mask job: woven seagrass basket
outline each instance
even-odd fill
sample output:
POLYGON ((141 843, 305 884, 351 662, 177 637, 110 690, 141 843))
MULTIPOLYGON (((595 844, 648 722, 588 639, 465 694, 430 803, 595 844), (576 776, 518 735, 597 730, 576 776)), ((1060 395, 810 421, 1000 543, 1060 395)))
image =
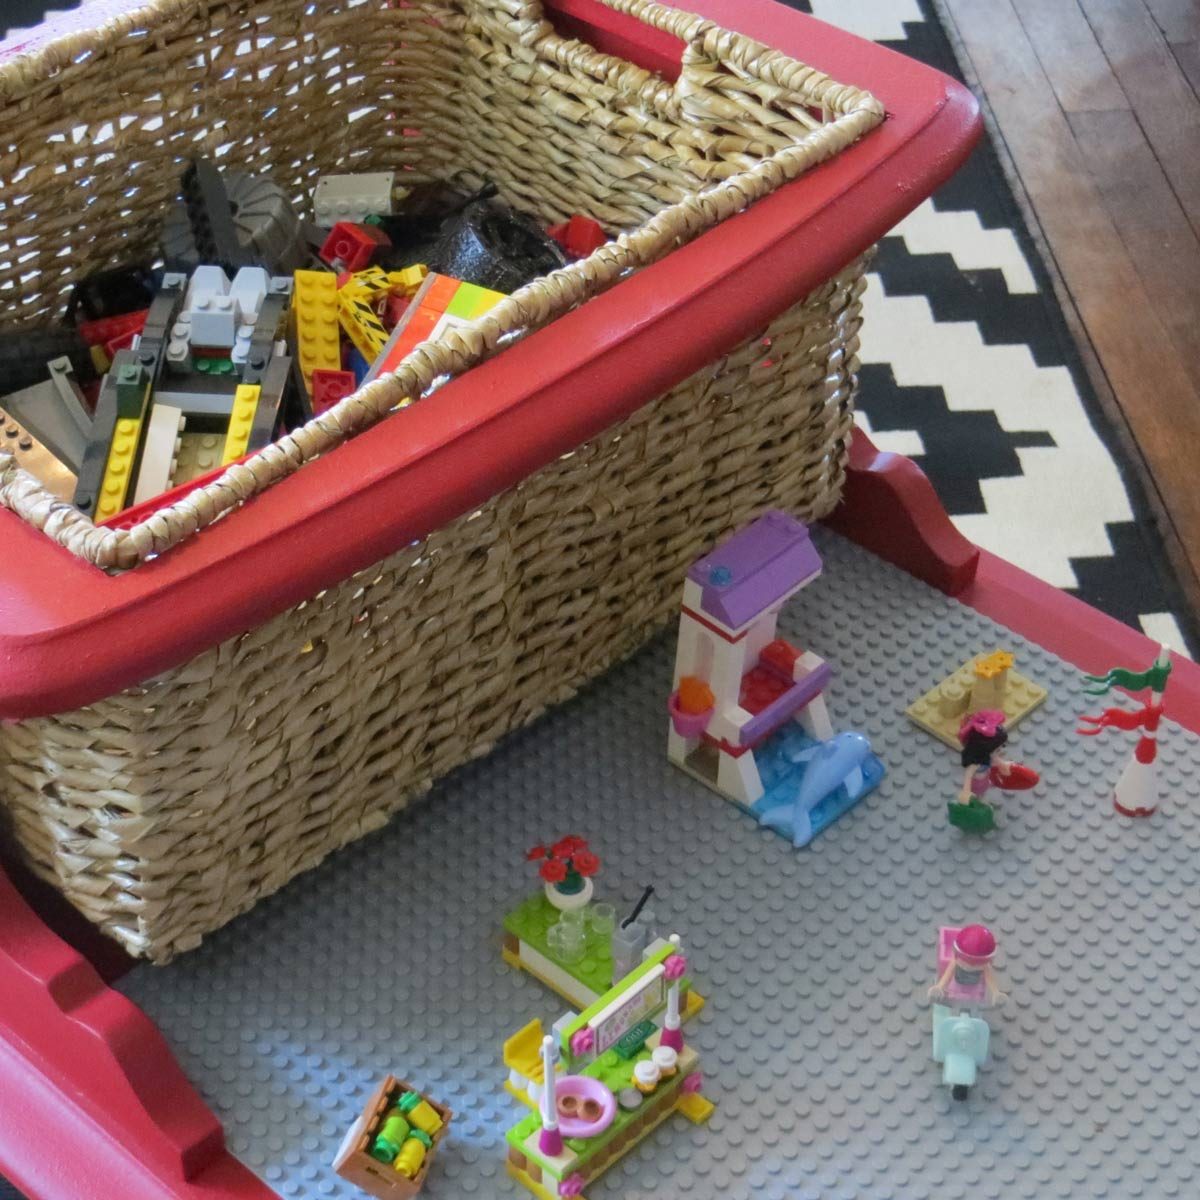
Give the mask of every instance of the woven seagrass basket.
MULTIPOLYGON (((721 535, 769 505, 816 519, 837 502, 851 422, 864 261, 858 260, 746 342, 602 435, 408 548, 162 676, 76 711, 2 727, 1 805, 28 863, 133 953, 164 962, 347 842, 378 828, 413 796, 637 647, 672 610, 686 565, 721 535)), ((871 96, 705 20, 640 0, 602 0, 684 42, 683 69, 676 83, 557 34, 535 0, 329 0, 313 7, 300 0, 157 0, 0 67, 4 125, 0 204, 0 249, 0 318, 9 322, 55 318, 72 283, 88 271, 151 252, 184 157, 203 151, 231 166, 269 174, 302 201, 322 171, 399 169, 410 179, 494 180, 509 201, 552 222, 579 211, 601 219, 615 239, 586 259, 518 291, 470 327, 419 347, 402 365, 222 477, 130 530, 101 529, 0 457, 0 502, 81 558, 120 571, 187 541, 249 497, 419 397, 435 379, 463 372, 848 146, 883 118, 871 96)))

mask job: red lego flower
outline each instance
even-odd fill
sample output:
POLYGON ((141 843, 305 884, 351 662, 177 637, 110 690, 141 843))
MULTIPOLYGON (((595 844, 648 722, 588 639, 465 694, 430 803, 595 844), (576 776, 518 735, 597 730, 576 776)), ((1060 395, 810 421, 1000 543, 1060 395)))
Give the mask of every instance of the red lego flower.
POLYGON ((546 857, 548 853, 547 849, 544 845, 539 843, 530 849, 527 853, 527 861, 535 861, 546 857))
POLYGON ((565 861, 555 858, 550 858, 543 862, 539 870, 539 876, 548 883, 555 884, 563 882, 567 875, 567 865, 565 861))
POLYGON ((587 850, 587 841, 575 835, 569 835, 556 842, 552 848, 553 857, 564 859, 569 859, 579 852, 587 850))
POLYGON ((578 874, 586 878, 596 874, 601 865, 599 858, 593 853, 585 849, 575 853, 573 857, 573 865, 578 874))

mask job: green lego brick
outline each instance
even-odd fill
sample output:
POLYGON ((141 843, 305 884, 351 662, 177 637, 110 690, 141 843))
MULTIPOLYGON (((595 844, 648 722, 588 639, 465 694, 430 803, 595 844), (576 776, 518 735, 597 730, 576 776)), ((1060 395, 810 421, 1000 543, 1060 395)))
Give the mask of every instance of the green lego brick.
MULTIPOLYGON (((957 733, 961 721, 966 714, 965 701, 960 711, 944 712, 945 707, 954 707, 954 697, 969 695, 976 662, 988 655, 982 654, 975 656, 907 707, 904 712, 915 724, 954 750, 960 749, 957 733)), ((1047 690, 1010 667, 1007 674, 1007 686, 1003 707, 1007 726, 1010 730, 1039 706, 1047 697, 1047 690)))

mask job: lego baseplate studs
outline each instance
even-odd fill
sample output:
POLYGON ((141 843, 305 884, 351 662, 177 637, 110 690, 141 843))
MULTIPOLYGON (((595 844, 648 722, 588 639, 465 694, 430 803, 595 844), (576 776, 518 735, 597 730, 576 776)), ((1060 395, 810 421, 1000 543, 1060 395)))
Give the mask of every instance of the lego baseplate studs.
POLYGON ((1009 730, 1046 700, 1047 690, 1013 669, 1014 655, 1006 650, 998 650, 975 656, 905 709, 905 714, 919 727, 937 738, 953 750, 960 750, 958 731, 961 722, 968 714, 988 709, 1004 712, 1009 730))
MULTIPOLYGON (((703 1129, 675 1114, 584 1194, 592 1200, 1193 1200, 1200 1171, 1200 1140, 1191 1135, 1200 1096, 1194 979, 1200 977, 1194 898, 1200 885, 1200 739, 1164 719, 1158 762, 1163 800, 1155 817, 1132 824, 1112 811, 1112 786, 1130 752, 1129 737, 1074 738, 1082 680, 1079 669, 819 528, 813 531, 825 574, 781 612, 779 636, 816 645, 840 668, 828 700, 832 723, 861 727, 889 770, 879 786, 800 854, 743 810, 663 761, 663 699, 672 685, 675 632, 666 633, 556 708, 436 783, 402 812, 362 811, 372 835, 342 849, 167 966, 137 965, 116 984, 158 1024, 225 1128, 230 1150, 284 1200, 363 1200, 363 1194, 329 1168, 350 1122, 389 1069, 454 1111, 453 1125, 422 1190, 421 1200, 512 1200, 530 1193, 508 1177, 506 1132, 530 1109, 504 1089, 503 1044, 536 1015, 550 1032, 568 1005, 531 974, 500 960, 501 916, 532 893, 524 855, 541 833, 578 832, 604 861, 603 896, 625 914, 652 883, 655 928, 681 934, 705 1008, 684 1026, 718 1107, 703 1129), (1002 645, 1052 693, 1034 719, 1021 725, 1019 753, 1043 769, 1038 794, 1009 808, 993 833, 970 842, 945 822, 949 752, 897 717, 926 683, 929 661, 961 662, 1002 645), (991 1031, 988 1061, 965 1102, 955 1100, 932 1059, 929 1001, 935 931, 979 922, 996 936, 1006 1001, 991 1031)), ((317 675, 296 693, 288 731, 301 738, 329 703, 317 675)), ((348 738, 344 754, 362 753, 363 741, 348 738)))

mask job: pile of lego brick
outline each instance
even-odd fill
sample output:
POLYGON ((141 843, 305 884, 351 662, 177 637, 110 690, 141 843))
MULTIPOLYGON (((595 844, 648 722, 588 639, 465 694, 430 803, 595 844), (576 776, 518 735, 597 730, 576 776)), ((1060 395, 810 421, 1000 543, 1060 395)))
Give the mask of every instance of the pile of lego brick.
POLYGON ((220 475, 226 468, 339 402, 380 373, 392 370, 418 343, 483 314, 511 290, 604 241, 596 224, 578 216, 549 232, 497 202, 491 187, 470 195, 439 185, 404 190, 392 172, 322 177, 312 194, 314 222, 303 221, 282 189, 267 178, 219 170, 207 160, 190 162, 180 181, 180 199, 168 213, 160 233, 163 267, 141 264, 94 274, 75 287, 64 328, 0 339, 0 445, 55 495, 91 516, 97 524, 127 528, 220 475))

